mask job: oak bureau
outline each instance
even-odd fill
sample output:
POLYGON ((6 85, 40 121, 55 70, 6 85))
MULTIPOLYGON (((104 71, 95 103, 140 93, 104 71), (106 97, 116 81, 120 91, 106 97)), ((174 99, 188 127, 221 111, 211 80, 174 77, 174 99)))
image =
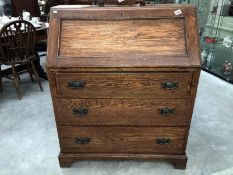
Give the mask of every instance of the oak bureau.
POLYGON ((142 160, 165 160, 171 162, 175 168, 184 169, 187 163, 186 148, 200 71, 199 40, 197 26, 197 13, 195 7, 188 5, 160 5, 156 6, 132 7, 104 7, 82 6, 56 6, 51 9, 47 59, 46 64, 61 150, 59 156, 60 167, 69 167, 74 161, 90 159, 95 160, 108 160, 112 159, 123 160, 131 159, 142 160))

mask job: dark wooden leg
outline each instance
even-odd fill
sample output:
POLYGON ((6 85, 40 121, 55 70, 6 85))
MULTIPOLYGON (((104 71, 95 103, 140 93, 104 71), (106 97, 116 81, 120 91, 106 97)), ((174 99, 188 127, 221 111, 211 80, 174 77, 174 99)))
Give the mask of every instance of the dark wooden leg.
POLYGON ((60 166, 62 168, 67 168, 71 167, 71 165, 77 160, 73 157, 70 157, 66 156, 61 153, 60 153, 58 157, 60 166))
POLYGON ((40 78, 38 75, 37 71, 33 62, 31 62, 32 69, 34 73, 36 81, 37 81, 41 90, 42 92, 43 90, 41 83, 40 78))
POLYGON ((178 159, 170 160, 170 161, 173 165, 175 169, 186 169, 187 159, 188 158, 184 159, 186 158, 182 159, 178 159))
POLYGON ((3 90, 2 89, 2 78, 1 65, 0 66, 0 92, 1 94, 3 90))
POLYGON ((29 71, 29 74, 32 82, 34 82, 34 77, 33 79, 32 73, 33 72, 29 71))
POLYGON ((35 51, 36 55, 36 60, 33 61, 34 64, 38 74, 39 74, 40 69, 39 71, 40 62, 40 58, 37 51, 35 51))
POLYGON ((16 88, 17 94, 18 99, 21 100, 21 94, 19 86, 19 80, 17 71, 15 70, 15 66, 16 65, 12 64, 12 71, 14 79, 14 83, 16 88))

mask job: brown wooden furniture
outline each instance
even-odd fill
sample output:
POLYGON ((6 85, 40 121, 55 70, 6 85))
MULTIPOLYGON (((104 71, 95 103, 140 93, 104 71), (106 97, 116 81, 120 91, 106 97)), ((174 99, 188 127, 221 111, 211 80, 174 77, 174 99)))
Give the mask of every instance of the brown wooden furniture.
POLYGON ((69 5, 78 5, 85 4, 89 5, 94 4, 98 4, 102 3, 106 5, 131 5, 139 3, 144 5, 145 4, 145 0, 128 0, 120 1, 120 2, 117 0, 51 0, 50 2, 50 6, 56 5, 60 5, 64 4, 69 5))
POLYGON ((24 10, 25 10, 29 12, 30 12, 31 16, 41 17, 39 16, 41 16, 39 7, 38 0, 11 0, 12 10, 12 15, 17 17, 18 16, 22 16, 23 9, 24 10))
POLYGON ((30 15, 33 17, 40 17, 41 21, 42 21, 46 22, 48 17, 46 13, 46 15, 41 15, 40 8, 38 1, 39 0, 11 0, 12 14, 12 16, 19 17, 17 16, 22 16, 22 13, 24 10, 30 12, 30 15))
MULTIPOLYGON (((12 15, 18 17, 18 16, 22 16, 22 12, 25 10, 29 12, 30 12, 31 17, 40 17, 40 20, 44 22, 48 22, 47 21, 48 16, 47 15, 43 16, 41 16, 40 9, 38 2, 38 0, 11 0, 12 11, 12 15)), ((37 34, 37 41, 36 45, 38 49, 38 51, 46 51, 47 45, 47 31, 45 30, 39 30, 41 31, 37 31, 36 36, 37 34)))
MULTIPOLYGON (((19 76, 21 74, 27 72, 29 73, 32 80, 33 81, 32 73, 33 74, 34 74, 37 81, 42 92, 43 90, 41 84, 40 79, 35 68, 35 66, 33 62, 34 61, 39 58, 35 49, 36 34, 36 30, 34 27, 30 22, 22 20, 18 20, 18 21, 9 22, 2 27, 0 33, 1 38, 0 47, 0 64, 9 65, 10 65, 12 70, 12 74, 6 74, 2 73, 1 68, 0 71, 1 71, 0 75, 1 81, 3 76, 5 77, 13 80, 15 84, 18 99, 21 99, 21 94, 19 84, 20 81, 19 76), (19 65, 25 65, 23 70, 17 71, 16 66, 19 65)), ((2 92, 2 82, 1 83, 1 90, 2 92)))
MULTIPOLYGON (((96 0, 50 0, 50 5, 51 7, 55 5, 70 4, 78 4, 76 5, 85 4, 93 4, 91 3, 98 1, 96 0)), ((102 0, 107 4, 122 4, 126 5, 127 3, 127 5, 139 3, 140 3, 145 1, 139 0, 125 0, 120 3, 118 0, 102 0)), ((163 4, 174 3, 174 0, 160 0, 159 3, 163 4)))
POLYGON ((132 7, 90 7, 58 6, 51 9, 47 65, 50 86, 56 120, 61 151, 59 157, 60 167, 69 167, 75 160, 92 159, 110 160, 108 159, 167 160, 174 164, 175 168, 186 168, 187 157, 185 152, 193 109, 200 71, 199 42, 197 28, 197 13, 195 7, 187 5, 183 6, 177 5, 160 5, 158 6, 132 7), (180 9, 182 13, 175 15, 175 11, 180 9))

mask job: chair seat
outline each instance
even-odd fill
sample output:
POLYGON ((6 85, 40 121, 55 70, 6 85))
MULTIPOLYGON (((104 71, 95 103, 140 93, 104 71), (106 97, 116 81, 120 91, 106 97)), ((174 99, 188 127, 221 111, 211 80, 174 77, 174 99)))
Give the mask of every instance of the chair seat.
MULTIPOLYGON (((14 63, 17 64, 24 64, 28 62, 36 60, 36 56, 34 55, 32 55, 28 57, 24 56, 25 57, 15 57, 15 59, 14 63)), ((12 62, 7 60, 4 62, 4 65, 12 65, 12 62)))

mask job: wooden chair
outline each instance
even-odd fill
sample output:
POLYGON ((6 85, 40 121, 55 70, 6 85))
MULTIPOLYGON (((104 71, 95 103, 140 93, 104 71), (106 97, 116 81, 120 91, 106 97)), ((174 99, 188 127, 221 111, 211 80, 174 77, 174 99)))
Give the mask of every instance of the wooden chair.
MULTIPOLYGON (((34 61, 38 59, 38 55, 35 49, 36 34, 36 30, 32 24, 30 22, 22 20, 17 20, 19 21, 14 21, 7 24, 3 26, 0 32, 1 39, 0 46, 0 54, 1 52, 0 60, 0 64, 9 65, 10 65, 12 70, 12 74, 8 75, 5 75, 1 73, 2 71, 0 70, 0 78, 4 77, 9 78, 13 80, 16 88, 17 94, 18 99, 21 99, 21 94, 19 84, 20 80, 19 75, 23 73, 28 72, 30 75, 32 80, 33 80, 32 73, 34 74, 37 81, 42 92, 44 90, 43 89, 37 72, 34 63, 34 61), (23 70, 19 70, 16 68, 20 66, 22 66, 25 68, 23 70)), ((2 92, 2 86, 0 83, 0 89, 2 92)))

